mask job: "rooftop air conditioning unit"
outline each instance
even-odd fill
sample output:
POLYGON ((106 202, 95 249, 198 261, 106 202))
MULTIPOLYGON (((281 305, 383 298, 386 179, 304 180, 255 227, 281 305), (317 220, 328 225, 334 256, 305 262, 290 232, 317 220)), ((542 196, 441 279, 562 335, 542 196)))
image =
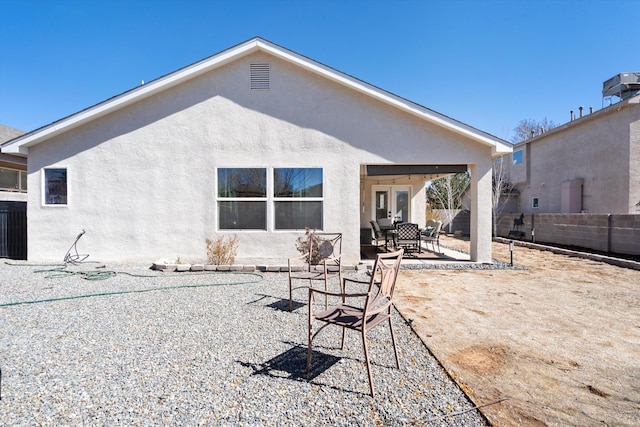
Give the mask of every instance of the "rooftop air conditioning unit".
POLYGON ((624 72, 626 73, 621 73, 607 80, 603 84, 603 88, 602 93, 603 97, 616 96, 623 100, 635 95, 640 94, 640 72, 624 72))

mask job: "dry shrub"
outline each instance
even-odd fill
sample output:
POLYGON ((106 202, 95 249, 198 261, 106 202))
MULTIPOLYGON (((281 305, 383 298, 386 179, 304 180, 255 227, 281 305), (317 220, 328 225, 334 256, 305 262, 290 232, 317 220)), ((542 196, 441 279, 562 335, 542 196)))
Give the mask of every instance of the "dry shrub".
POLYGON ((234 263, 237 252, 237 235, 232 236, 234 237, 228 236, 228 240, 225 236, 219 238, 214 241, 207 239, 206 240, 208 262, 213 265, 231 265, 234 263))
POLYGON ((298 237, 296 244, 296 248, 301 255, 306 255, 305 260, 308 263, 315 265, 319 264, 323 260, 319 253, 318 249, 320 245, 324 240, 315 234, 315 228, 313 231, 306 227, 305 236, 298 237), (312 246, 311 251, 311 255, 312 259, 309 261, 309 248, 310 244, 312 246))
POLYGON ((446 221, 445 215, 443 214, 442 210, 435 210, 428 206, 425 213, 425 217, 426 221, 432 220, 435 221, 442 221, 444 224, 446 221))

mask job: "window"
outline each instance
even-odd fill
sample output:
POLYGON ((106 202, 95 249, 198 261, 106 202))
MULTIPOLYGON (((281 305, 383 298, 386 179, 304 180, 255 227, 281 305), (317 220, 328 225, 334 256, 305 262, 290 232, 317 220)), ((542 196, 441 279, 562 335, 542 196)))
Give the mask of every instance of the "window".
POLYGON ((274 168, 274 198, 275 230, 293 230, 309 228, 314 229, 323 229, 323 204, 322 200, 323 192, 322 168, 274 168))
POLYGON ((219 168, 217 185, 218 225, 221 230, 266 230, 270 228, 277 230, 301 230, 307 228, 323 229, 323 175, 322 168, 274 168, 269 170, 265 168, 219 168))
POLYGON ((513 165, 519 165, 523 163, 523 151, 521 148, 520 150, 514 151, 513 154, 513 165))
POLYGON ((10 169, 0 168, 0 191, 26 192, 26 172, 17 170, 10 169))
POLYGON ((219 228, 233 230, 251 229, 266 230, 266 168, 219 168, 218 173, 218 206, 219 228))
POLYGON ((44 169, 44 205, 67 205, 67 168, 56 168, 54 169, 44 169))
POLYGON ((537 197, 533 197, 532 200, 532 208, 536 209, 539 208, 539 198, 537 197))

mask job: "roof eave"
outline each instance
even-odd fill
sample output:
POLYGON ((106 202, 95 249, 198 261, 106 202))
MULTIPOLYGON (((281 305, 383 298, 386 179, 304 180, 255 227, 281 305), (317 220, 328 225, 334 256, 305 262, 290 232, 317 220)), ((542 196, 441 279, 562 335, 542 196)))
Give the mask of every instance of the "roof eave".
POLYGON ((196 63, 147 83, 104 101, 79 112, 7 142, 2 148, 2 152, 28 155, 28 148, 46 139, 70 130, 88 122, 146 98, 161 90, 165 90, 187 80, 222 66, 235 59, 258 49, 258 42, 254 39, 210 57, 196 63))
POLYGON ((410 113, 437 125, 451 130, 482 144, 493 147, 492 152, 498 155, 512 152, 511 144, 450 118, 367 83, 296 53, 273 44, 264 40, 257 41, 259 47, 281 58, 294 63, 308 70, 338 83, 356 90, 364 94, 380 100, 385 103, 410 113))

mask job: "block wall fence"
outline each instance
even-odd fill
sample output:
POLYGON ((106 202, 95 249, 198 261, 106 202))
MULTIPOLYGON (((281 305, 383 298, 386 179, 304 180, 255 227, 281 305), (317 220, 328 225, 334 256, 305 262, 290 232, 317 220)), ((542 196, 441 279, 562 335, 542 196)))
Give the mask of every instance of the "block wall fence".
MULTIPOLYGON (((524 214, 524 224, 518 229, 524 233, 520 240, 525 240, 530 242, 556 244, 580 247, 599 251, 631 255, 640 255, 640 215, 624 214, 524 214)), ((519 218, 520 213, 502 214, 498 222, 497 236, 508 238, 510 233, 514 228, 514 219, 519 218)))

